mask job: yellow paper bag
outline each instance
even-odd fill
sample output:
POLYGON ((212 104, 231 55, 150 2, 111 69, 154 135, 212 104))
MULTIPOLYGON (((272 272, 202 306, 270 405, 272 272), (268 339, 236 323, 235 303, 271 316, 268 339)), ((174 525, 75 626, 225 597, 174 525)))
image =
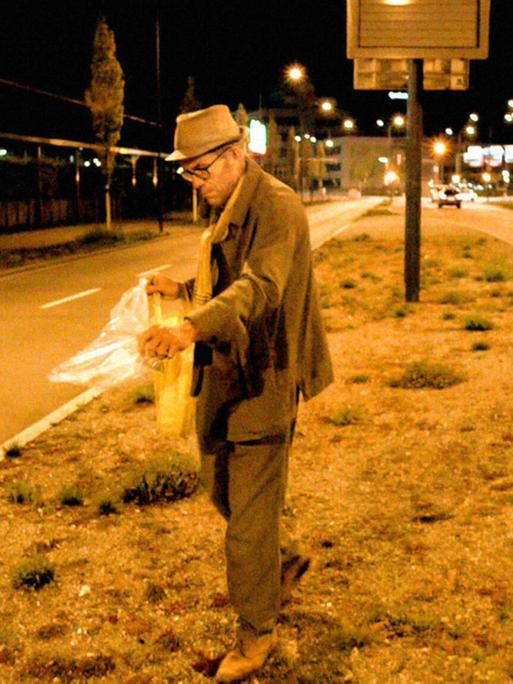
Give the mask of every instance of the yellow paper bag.
MULTIPOLYGON (((154 371, 154 382, 158 429, 162 434, 187 438, 192 432, 194 427, 195 399, 190 395, 192 379, 194 346, 190 345, 186 350, 177 353, 172 359, 163 361, 161 369, 154 371)), ((171 327, 181 324, 190 307, 190 303, 181 299, 176 301, 176 308, 163 316, 160 294, 156 293, 151 296, 154 324, 171 327)))

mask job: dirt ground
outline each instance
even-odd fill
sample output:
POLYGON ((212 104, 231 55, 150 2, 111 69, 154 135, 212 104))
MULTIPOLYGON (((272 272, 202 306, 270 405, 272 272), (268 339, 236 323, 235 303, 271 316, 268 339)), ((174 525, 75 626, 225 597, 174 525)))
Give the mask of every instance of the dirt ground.
MULTIPOLYGON (((385 209, 374 211, 316 253, 316 268, 337 381, 317 398, 301 406, 291 464, 286 519, 311 550, 315 562, 280 618, 281 647, 250 683, 352 684, 510 682, 513 678, 513 421, 511 345, 513 340, 513 248, 475 233, 443 234, 439 224, 424 223, 421 303, 405 305, 402 284, 403 255, 398 216, 385 209), (418 364, 409 389, 400 378, 413 362, 418 364)), ((145 401, 144 379, 111 390, 0 464, 0 682, 121 682, 125 684, 206 683, 232 639, 234 617, 226 598, 223 552, 223 525, 201 491, 174 502, 143 505, 115 501, 125 478, 136 469, 174 449, 195 456, 194 440, 172 440, 156 434, 154 405, 145 401), (37 559, 54 578, 37 591, 18 587, 23 564, 37 559), (81 505, 62 505, 62 488, 76 486, 84 493, 81 505), (111 501, 117 512, 100 514, 99 502, 111 501), (22 491, 32 502, 14 503, 11 493, 22 491)))

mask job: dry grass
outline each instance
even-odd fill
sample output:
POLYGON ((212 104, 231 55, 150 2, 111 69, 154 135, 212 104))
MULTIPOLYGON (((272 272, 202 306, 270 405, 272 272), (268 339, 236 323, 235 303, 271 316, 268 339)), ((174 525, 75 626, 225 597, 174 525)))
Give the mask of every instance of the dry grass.
MULTIPOLYGON (((502 263, 505 273, 512 259, 511 247, 470 235, 442 236, 425 231, 422 303, 406 308, 402 300, 402 244, 385 234, 395 216, 373 216, 362 219, 346 237, 323 247, 316 258, 337 381, 320 396, 301 407, 290 475, 286 521, 299 530, 316 561, 281 618, 282 646, 252 683, 352 684, 509 682, 513 677, 513 491, 512 322, 510 314, 513 292, 506 283, 490 282, 483 275, 487 263, 502 263), (417 361, 453 369, 464 381, 444 389, 401 389, 388 383, 417 361), (495 325, 486 333, 487 353, 472 352, 475 333, 464 330, 463 320, 478 311, 495 325), (464 251, 473 256, 465 261, 466 273, 455 278, 448 275, 464 251), (342 285, 349 279, 358 286, 349 290, 342 285)), ((198 683, 207 681, 233 634, 233 614, 226 602, 222 543, 223 525, 202 494, 149 506, 121 503, 115 489, 125 476, 173 448, 194 454, 193 443, 167 440, 155 433, 153 404, 135 401, 137 386, 133 383, 109 392, 0 465, 0 530, 3 542, 0 563, 0 682, 49 682, 198 683), (16 571, 33 560, 45 559, 55 577, 36 592, 15 588, 16 571), (9 499, 10 487, 28 481, 39 495, 21 506, 9 499), (81 489, 83 506, 60 506, 59 491, 71 484, 81 489), (102 500, 115 508, 109 515, 100 511, 102 500)))

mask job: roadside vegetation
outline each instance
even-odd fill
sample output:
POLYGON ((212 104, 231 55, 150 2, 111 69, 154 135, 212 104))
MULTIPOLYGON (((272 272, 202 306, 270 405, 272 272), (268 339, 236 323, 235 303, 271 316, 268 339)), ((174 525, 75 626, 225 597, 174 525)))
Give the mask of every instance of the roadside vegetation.
MULTIPOLYGON (((280 618, 281 645, 265 667, 246 684, 360 684, 505 683, 513 679, 513 401, 513 335, 513 248, 473 233, 444 234, 428 222, 424 227, 421 303, 405 305, 402 284, 402 238, 397 214, 362 217, 352 229, 315 252, 316 271, 337 381, 320 396, 300 407, 284 521, 299 532, 313 556, 313 565, 280 618), (499 265, 503 276, 490 278, 490 264, 499 265)), ((223 524, 198 487, 195 440, 173 440, 156 434, 153 394, 146 378, 112 389, 0 464, 0 529, 3 541, 0 568, 0 682, 78 682, 194 684, 211 681, 221 656, 232 642, 234 616, 226 600, 223 549, 223 524), (80 504, 65 504, 63 494, 67 489, 80 504)))
POLYGON ((153 239, 159 235, 154 232, 141 230, 136 232, 129 233, 113 230, 108 231, 99 227, 74 240, 51 246, 29 248, 7 249, 0 249, 0 269, 16 268, 33 262, 78 254, 85 254, 111 247, 133 244, 139 242, 153 239))

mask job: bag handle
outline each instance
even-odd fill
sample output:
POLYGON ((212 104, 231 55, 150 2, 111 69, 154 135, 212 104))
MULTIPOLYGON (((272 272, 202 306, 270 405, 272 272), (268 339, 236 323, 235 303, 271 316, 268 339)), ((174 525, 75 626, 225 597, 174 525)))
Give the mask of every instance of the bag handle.
POLYGON ((150 295, 151 306, 153 314, 154 324, 159 326, 162 322, 162 307, 161 296, 160 292, 155 292, 150 295))

